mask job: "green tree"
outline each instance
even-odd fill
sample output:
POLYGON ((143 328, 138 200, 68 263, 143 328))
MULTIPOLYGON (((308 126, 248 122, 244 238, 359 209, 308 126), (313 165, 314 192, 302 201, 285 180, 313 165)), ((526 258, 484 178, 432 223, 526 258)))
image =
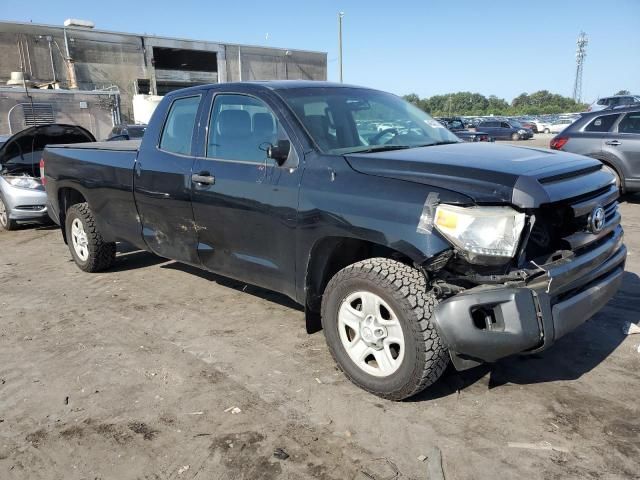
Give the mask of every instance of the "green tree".
POLYGON ((621 90, 614 94, 617 95, 630 95, 630 91, 628 90, 621 90))

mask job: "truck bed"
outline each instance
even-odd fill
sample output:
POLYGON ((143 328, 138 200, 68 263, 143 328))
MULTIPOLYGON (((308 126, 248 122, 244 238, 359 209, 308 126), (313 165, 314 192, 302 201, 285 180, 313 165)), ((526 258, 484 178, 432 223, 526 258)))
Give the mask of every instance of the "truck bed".
POLYGON ((138 151, 142 140, 138 139, 136 140, 114 141, 93 142, 57 145, 52 145, 51 148, 65 148, 98 150, 111 151, 138 151))

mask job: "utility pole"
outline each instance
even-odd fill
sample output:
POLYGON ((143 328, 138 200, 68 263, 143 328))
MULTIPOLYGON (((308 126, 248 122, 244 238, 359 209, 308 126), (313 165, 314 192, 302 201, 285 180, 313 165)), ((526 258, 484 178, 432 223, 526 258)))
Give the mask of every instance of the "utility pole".
POLYGON ((339 12, 338 15, 339 38, 339 80, 341 84, 343 81, 343 63, 342 40, 342 20, 344 16, 344 12, 339 12))
POLYGON ((573 99, 575 102, 580 103, 582 95, 582 81, 584 60, 586 56, 586 47, 588 44, 588 38, 585 32, 581 32, 577 40, 576 63, 576 73, 574 82, 573 99))

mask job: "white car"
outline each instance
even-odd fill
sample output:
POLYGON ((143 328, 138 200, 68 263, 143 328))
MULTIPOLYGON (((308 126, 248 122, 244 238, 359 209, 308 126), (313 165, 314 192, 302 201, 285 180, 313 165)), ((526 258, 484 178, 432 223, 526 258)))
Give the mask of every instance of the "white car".
POLYGON ((534 120, 533 122, 536 126, 539 134, 540 133, 549 133, 551 132, 550 127, 551 127, 551 123, 538 120, 534 120))
POLYGON ((549 125, 549 132, 554 134, 559 133, 565 129, 567 127, 572 124, 574 120, 572 119, 566 118, 562 118, 555 121, 549 125))

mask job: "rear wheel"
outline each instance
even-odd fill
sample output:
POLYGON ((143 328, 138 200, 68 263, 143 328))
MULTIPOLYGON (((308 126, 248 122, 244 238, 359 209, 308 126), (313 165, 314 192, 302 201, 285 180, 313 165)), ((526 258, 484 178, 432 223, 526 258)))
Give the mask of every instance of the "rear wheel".
POLYGON ((549 128, 545 128, 544 131, 545 134, 549 134, 550 133, 550 129, 549 128))
POLYGON ((513 141, 517 141, 521 139, 520 135, 519 134, 514 132, 511 136, 511 138, 513 141))
POLYGON ((349 379, 358 386, 378 396, 393 400, 401 400, 416 394, 435 382, 442 374, 449 361, 448 354, 430 320, 438 300, 428 289, 424 275, 417 270, 399 262, 384 258, 373 258, 350 265, 336 274, 327 285, 322 301, 322 321, 326 339, 333 358, 349 379))
POLYGON ((97 272, 109 268, 115 262, 116 246, 114 242, 105 242, 96 225, 95 219, 87 203, 74 204, 68 209, 65 222, 66 236, 69 248, 73 258, 78 267, 84 271, 89 272, 97 272))
POLYGON ((9 218, 9 210, 6 205, 3 198, 0 196, 0 227, 8 231, 15 230, 17 226, 17 222, 9 218))

